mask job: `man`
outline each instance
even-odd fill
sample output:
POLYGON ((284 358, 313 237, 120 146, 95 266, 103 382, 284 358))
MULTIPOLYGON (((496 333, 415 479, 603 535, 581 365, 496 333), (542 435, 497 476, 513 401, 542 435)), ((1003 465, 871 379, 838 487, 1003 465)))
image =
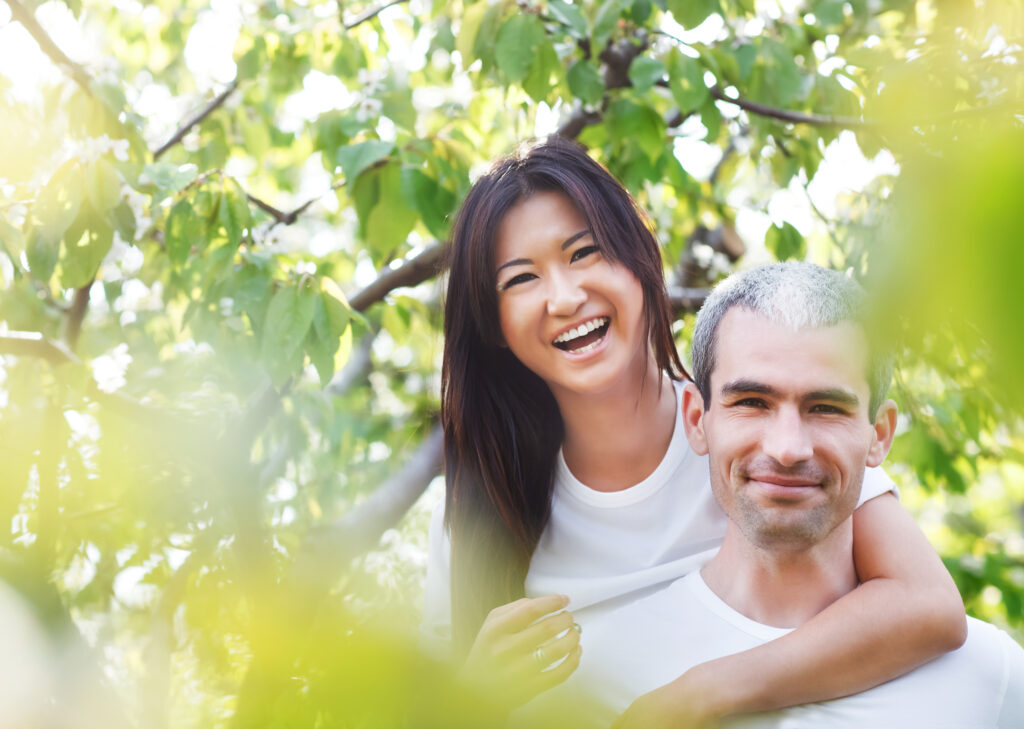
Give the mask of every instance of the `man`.
MULTIPOLYGON (((856 283, 841 274, 808 264, 787 262, 735 274, 717 288, 698 315, 693 344, 694 384, 687 384, 682 407, 687 437, 694 452, 708 454, 713 492, 730 520, 720 552, 704 567, 659 592, 624 607, 587 626, 582 648, 588 659, 576 678, 606 710, 605 723, 639 696, 667 683, 694 665, 767 642, 804 623, 857 585, 852 552, 852 517, 866 467, 880 464, 889 450, 896 425, 896 405, 885 397, 891 375, 891 361, 873 349, 862 324, 864 293, 856 283)), ((732 719, 730 727, 1024 727, 1024 650, 994 626, 971 619, 965 646, 887 684, 843 699, 732 719)))

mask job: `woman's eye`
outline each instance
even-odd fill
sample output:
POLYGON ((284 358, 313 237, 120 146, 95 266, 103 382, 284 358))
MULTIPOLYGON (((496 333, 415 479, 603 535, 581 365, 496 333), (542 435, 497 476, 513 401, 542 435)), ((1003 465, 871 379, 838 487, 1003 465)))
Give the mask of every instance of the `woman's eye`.
POLYGON ((571 257, 570 262, 575 262, 588 256, 595 253, 599 253, 600 249, 595 245, 587 245, 589 246, 584 246, 577 249, 573 252, 571 257))
POLYGON ((528 273, 523 273, 515 276, 499 286, 499 290, 506 290, 511 287, 528 281, 535 278, 534 274, 528 273))

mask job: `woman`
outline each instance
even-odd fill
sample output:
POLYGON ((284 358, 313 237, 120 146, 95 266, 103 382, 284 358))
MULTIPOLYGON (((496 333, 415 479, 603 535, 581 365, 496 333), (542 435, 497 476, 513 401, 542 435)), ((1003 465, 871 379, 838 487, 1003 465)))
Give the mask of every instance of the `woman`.
MULTIPOLYGON (((467 675, 493 677, 492 684, 513 687, 505 697, 511 707, 566 679, 579 659, 577 620, 664 585, 703 564, 720 542, 725 522, 711 495, 706 462, 690 453, 678 426, 677 380, 686 374, 675 351, 658 244, 633 200, 609 173, 571 142, 553 139, 498 162, 470 191, 453 229, 446 311, 442 395, 447 487, 444 522, 450 534, 450 618, 455 656, 465 657, 467 675)), ((626 716, 648 726, 660 720, 700 719, 833 698, 883 682, 961 643, 965 628, 960 597, 933 550, 891 495, 876 496, 892 488, 884 473, 875 470, 865 477, 863 501, 855 517, 855 558, 862 585, 789 636, 749 652, 706 663, 633 705, 626 716)), ((426 628, 448 622, 448 547, 435 518, 425 614, 426 628)))

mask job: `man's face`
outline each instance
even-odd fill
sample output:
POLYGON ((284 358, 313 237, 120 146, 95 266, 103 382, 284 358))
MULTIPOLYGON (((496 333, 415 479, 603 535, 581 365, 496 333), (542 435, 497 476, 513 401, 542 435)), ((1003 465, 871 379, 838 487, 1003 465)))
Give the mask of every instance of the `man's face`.
POLYGON ((861 327, 848 322, 835 326, 795 331, 743 308, 733 308, 724 316, 717 333, 716 357, 707 409, 694 385, 688 383, 683 405, 688 439, 696 452, 710 455, 711 484, 718 502, 750 541, 762 547, 802 548, 818 542, 851 515, 857 503, 865 467, 879 465, 887 453, 895 423, 895 406, 890 400, 882 405, 873 423, 867 415, 870 392, 867 380, 868 344, 861 327))

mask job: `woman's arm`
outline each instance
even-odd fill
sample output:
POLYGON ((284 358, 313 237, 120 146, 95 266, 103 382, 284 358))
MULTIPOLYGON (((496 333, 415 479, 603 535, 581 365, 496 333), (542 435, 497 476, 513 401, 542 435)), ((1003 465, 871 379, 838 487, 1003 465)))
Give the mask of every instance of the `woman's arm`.
POLYGON ((827 700, 865 690, 904 674, 923 663, 960 646, 966 638, 966 622, 962 601, 953 581, 927 539, 892 494, 883 494, 863 504, 854 514, 854 558, 861 584, 790 634, 753 649, 710 661, 692 668, 675 681, 637 699, 614 727, 712 726, 715 719, 732 714, 771 710, 804 703, 827 700))

